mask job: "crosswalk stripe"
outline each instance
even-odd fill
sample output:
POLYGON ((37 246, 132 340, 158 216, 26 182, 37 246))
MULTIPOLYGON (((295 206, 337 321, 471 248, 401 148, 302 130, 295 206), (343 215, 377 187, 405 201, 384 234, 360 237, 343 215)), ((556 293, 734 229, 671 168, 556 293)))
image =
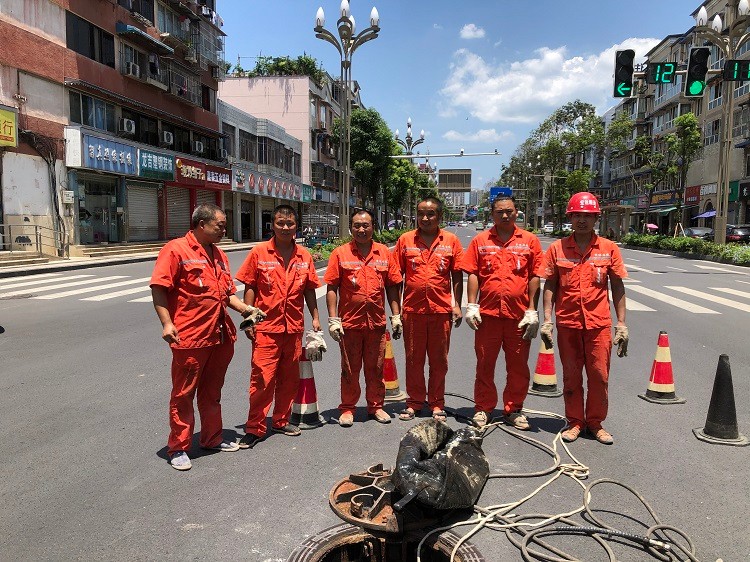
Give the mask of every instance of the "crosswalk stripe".
POLYGON ((141 302, 154 302, 152 301, 152 297, 153 296, 149 295, 148 296, 130 300, 128 302, 140 303, 141 302))
POLYGON ((661 302, 673 305, 688 312, 699 314, 720 314, 719 312, 691 303, 645 287, 635 285, 628 287, 629 291, 637 292, 653 298, 661 302))
POLYGON ((749 281, 735 280, 737 283, 750 284, 750 282, 749 281))
POLYGON ((667 266, 667 268, 682 272, 687 272, 688 270, 676 267, 671 266, 667 266))
POLYGON ((121 296, 123 296, 151 290, 150 286, 141 286, 143 287, 138 287, 94 296, 80 299, 82 301, 90 301, 95 302, 112 299, 121 296))
POLYGON ((640 271, 644 273, 655 275, 659 275, 663 274, 661 272, 657 272, 644 268, 627 263, 625 266, 627 270, 631 270, 640 271))
POLYGON ((3 279, 0 279, 0 286, 4 286, 2 288, 9 283, 13 284, 21 282, 25 282, 31 279, 36 279, 62 276, 62 273, 45 273, 47 274, 31 275, 16 277, 11 277, 3 279))
POLYGON ((737 274, 742 275, 747 275, 747 272, 739 271, 722 267, 695 264, 695 267, 700 269, 718 271, 737 274))
POLYGON ((734 289, 729 288, 709 287, 709 289, 726 293, 750 299, 750 292, 742 291, 734 289))
POLYGON ((750 312, 750 305, 739 302, 721 297, 704 293, 703 292, 688 288, 679 286, 667 286, 664 288, 677 291, 699 298, 709 300, 714 303, 721 304, 732 308, 741 310, 746 312, 750 312))
MULTIPOLYGON (((64 279, 44 279, 42 280, 38 280, 22 282, 15 283, 6 285, 0 288, 2 290, 24 287, 28 287, 50 283, 56 283, 64 279)), ((64 278, 65 281, 72 279, 93 277, 93 275, 74 275, 64 278)))
MULTIPOLYGON (((58 284, 53 286, 41 287, 37 287, 32 289, 34 292, 49 291, 57 289, 75 286, 79 286, 85 284, 97 283, 99 282, 125 278, 126 276, 112 276, 100 278, 88 279, 66 283, 58 284)), ((0 298, 20 295, 29 293, 29 289, 20 289, 18 290, 0 294, 0 298)), ((69 279, 76 276, 72 276, 65 279, 69 279)))
MULTIPOLYGON (((630 298, 626 298, 626 310, 631 311, 638 311, 653 312, 656 310, 630 298)), ((613 302, 612 296, 610 293, 609 297, 609 301, 613 302)))
MULTIPOLYGON (((35 299, 48 300, 65 297, 86 293, 94 292, 106 289, 146 282, 152 278, 147 276, 146 278, 132 279, 130 280, 107 284, 94 287, 88 287, 80 289, 75 289, 58 293, 32 297, 35 299)), ((105 280, 103 278, 99 280, 105 280)))
POLYGON ((327 292, 327 288, 325 285, 320 287, 316 288, 315 292, 316 296, 316 300, 318 300, 324 296, 327 292))

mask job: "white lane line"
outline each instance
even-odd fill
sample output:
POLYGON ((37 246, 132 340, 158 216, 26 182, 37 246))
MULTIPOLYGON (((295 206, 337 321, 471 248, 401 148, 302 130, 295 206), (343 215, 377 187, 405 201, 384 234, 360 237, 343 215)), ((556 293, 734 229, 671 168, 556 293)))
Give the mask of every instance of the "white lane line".
MULTIPOLYGON (((118 297, 137 293, 151 290, 150 286, 141 286, 143 287, 138 287, 100 295, 79 299, 82 301, 89 301, 96 302, 110 299, 118 297)), ((41 297, 44 298, 52 298, 50 297, 41 297)))
POLYGON ((649 296, 663 303, 670 304, 688 312, 699 314, 720 314, 719 312, 691 303, 645 287, 635 285, 628 288, 628 290, 649 296))
POLYGON ((64 280, 65 281, 72 279, 95 277, 90 274, 88 275, 75 275, 67 277, 64 279, 47 279, 31 281, 22 282, 10 284, 0 287, 3 290, 15 288, 35 286, 36 285, 41 285, 49 283, 56 283, 64 280))
POLYGON ((144 278, 135 279, 91 287, 81 288, 62 292, 32 297, 33 299, 42 300, 48 300, 81 294, 99 291, 105 289, 113 288, 135 284, 140 284, 149 281, 152 277, 146 277, 144 278))
POLYGON ((659 275, 663 273, 659 272, 655 272, 651 270, 637 266, 626 263, 625 265, 627 270, 633 270, 655 275, 659 275))
POLYGON ((746 312, 750 312, 750 305, 742 303, 732 300, 704 293, 703 292, 688 288, 679 286, 666 286, 665 288, 677 291, 699 298, 705 299, 718 304, 722 304, 731 308, 742 310, 746 312))
POLYGON ((127 302, 140 302, 144 303, 147 302, 152 303, 152 297, 153 296, 149 295, 148 296, 130 300, 127 302))
POLYGON ((623 281, 625 284, 636 283, 641 283, 642 281, 636 279, 628 278, 624 278, 623 281))
MULTIPOLYGON (((147 296, 135 299, 129 300, 126 302, 144 303, 149 302, 147 303, 152 303, 152 295, 147 296)), ((236 285, 238 293, 244 288, 244 284, 241 283, 236 285)), ((93 298, 88 298, 86 299, 80 299, 83 300, 93 300, 93 298)), ((238 294, 238 298, 242 298, 242 294, 238 294)), ((135 292, 137 291, 132 291, 135 292)))
MULTIPOLYGON (((43 287, 38 287, 33 289, 34 292, 49 291, 69 287, 78 286, 86 284, 97 283, 102 281, 106 281, 124 278, 128 276, 112 276, 108 277, 89 279, 67 283, 64 283, 53 286, 43 287)), ((0 294, 0 298, 26 294, 30 291, 27 289, 23 289, 0 294)))
MULTIPOLYGON (((655 312, 656 310, 650 307, 632 299, 626 297, 626 310, 631 311, 636 311, 655 312)), ((609 296, 609 301, 613 303, 611 293, 609 296)))
POLYGON ((750 292, 745 291, 741 291, 734 289, 729 288, 709 287, 709 289, 726 293, 741 297, 750 299, 750 292))
POLYGON ((683 272, 687 272, 688 270, 676 267, 670 266, 666 266, 667 268, 683 272))
POLYGON ((38 279, 52 277, 59 277, 63 275, 62 273, 45 273, 47 274, 31 275, 23 276, 0 279, 0 285, 12 284, 16 283, 25 282, 32 279, 38 279))
POLYGON ((316 299, 317 300, 318 300, 322 298, 327 292, 327 287, 328 286, 324 285, 315 289, 316 299))
POLYGON ((735 280, 737 283, 750 284, 750 282, 746 281, 739 280, 735 280))
POLYGON ((638 262, 642 260, 640 260, 635 258, 630 258, 629 256, 628 261, 634 261, 638 262))
POLYGON ((747 273, 740 271, 729 269, 723 267, 711 266, 695 264, 695 268, 696 267, 700 269, 718 271, 737 274, 742 275, 747 275, 747 273))

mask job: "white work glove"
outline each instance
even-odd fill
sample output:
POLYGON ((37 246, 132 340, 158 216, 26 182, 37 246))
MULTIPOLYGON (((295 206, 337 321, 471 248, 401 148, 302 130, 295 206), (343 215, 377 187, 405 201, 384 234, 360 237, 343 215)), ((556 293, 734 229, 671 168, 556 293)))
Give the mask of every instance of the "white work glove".
POLYGON ((259 309, 253 306, 248 305, 247 309, 242 313, 243 318, 244 318, 239 327, 241 331, 250 328, 263 321, 267 317, 266 313, 259 309))
POLYGON ((540 332, 541 338, 544 343, 548 349, 554 349, 553 338, 553 322, 543 322, 540 328, 540 332))
POLYGON ((307 359, 314 362, 322 360, 322 356, 323 352, 327 351, 327 347, 321 331, 308 330, 305 334, 305 341, 304 346, 307 359))
POLYGON ((471 329, 476 331, 479 327, 482 322, 479 304, 475 303, 468 303, 467 306, 467 311, 464 317, 467 324, 471 329))
POLYGON ((399 340, 403 332, 403 327, 400 314, 395 314, 390 317, 392 331, 392 335, 394 340, 399 340))
POLYGON ((530 341, 536 337, 539 329, 539 323, 538 312, 535 310, 526 310, 523 318, 519 323, 517 328, 521 329, 525 328, 522 338, 525 340, 530 341))
POLYGON ((338 317, 329 317, 328 322, 328 327, 329 333, 333 339, 338 343, 344 335, 344 331, 342 325, 341 319, 338 317))
POLYGON ((623 357, 627 356, 627 351, 629 339, 629 334, 627 326, 621 325, 623 326, 615 326, 615 335, 613 341, 613 345, 618 345, 617 354, 618 357, 623 357))

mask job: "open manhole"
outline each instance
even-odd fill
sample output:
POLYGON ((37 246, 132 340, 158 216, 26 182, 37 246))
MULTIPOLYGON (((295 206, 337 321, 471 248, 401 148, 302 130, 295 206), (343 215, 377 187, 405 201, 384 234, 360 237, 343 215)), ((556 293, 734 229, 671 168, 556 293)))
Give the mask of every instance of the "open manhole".
MULTIPOLYGON (((409 503, 402 508, 394 509, 394 505, 401 498, 391 480, 392 470, 383 468, 383 464, 378 464, 361 473, 352 474, 335 485, 329 495, 329 504, 338 517, 347 522, 322 531, 306 540, 293 551, 286 562, 411 562, 417 560, 417 548, 424 537, 433 529, 443 524, 455 512, 433 510, 420 506, 417 501, 409 503)), ((422 562, 449 562, 459 537, 452 532, 432 533, 421 547, 420 555, 422 562)), ((474 545, 467 541, 460 546, 452 560, 456 562, 484 562, 484 558, 474 545)))

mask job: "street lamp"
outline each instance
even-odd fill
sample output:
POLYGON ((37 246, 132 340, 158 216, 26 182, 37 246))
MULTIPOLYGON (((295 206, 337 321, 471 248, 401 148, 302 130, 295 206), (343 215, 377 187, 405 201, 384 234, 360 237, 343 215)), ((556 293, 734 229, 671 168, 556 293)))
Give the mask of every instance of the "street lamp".
POLYGON ((424 130, 421 130, 419 139, 414 142, 412 135, 412 130, 411 119, 410 116, 407 120, 407 130, 405 139, 401 140, 399 137, 399 131, 397 128, 393 137, 397 143, 405 149, 407 155, 413 155, 413 148, 423 143, 425 139, 425 134, 424 130))
POLYGON ((377 9, 373 6, 370 16, 370 26, 357 34, 355 20, 351 14, 348 0, 342 0, 340 6, 340 17, 337 22, 337 37, 324 28, 325 22, 325 15, 321 6, 316 13, 314 30, 317 38, 332 43, 339 53, 341 62, 341 75, 340 84, 344 92, 344 101, 341 107, 341 118, 342 126, 340 144, 340 161, 342 165, 342 180, 339 186, 340 207, 339 230, 339 236, 343 237, 349 228, 350 167, 351 99, 352 84, 351 71, 351 62, 353 54, 361 45, 377 37, 380 30, 379 23, 379 15, 377 9))
MULTIPOLYGON (((747 30, 750 12, 750 3, 746 0, 728 0, 726 7, 726 30, 719 14, 716 14, 710 24, 705 6, 701 7, 696 16, 696 31, 700 39, 707 40, 721 50, 725 60, 732 60, 741 47, 750 37, 747 30)), ((733 111, 734 107, 733 82, 725 79, 722 84, 722 120, 719 153, 717 204, 714 241, 721 244, 726 243, 726 230, 729 198, 731 137, 733 125, 733 111)))

